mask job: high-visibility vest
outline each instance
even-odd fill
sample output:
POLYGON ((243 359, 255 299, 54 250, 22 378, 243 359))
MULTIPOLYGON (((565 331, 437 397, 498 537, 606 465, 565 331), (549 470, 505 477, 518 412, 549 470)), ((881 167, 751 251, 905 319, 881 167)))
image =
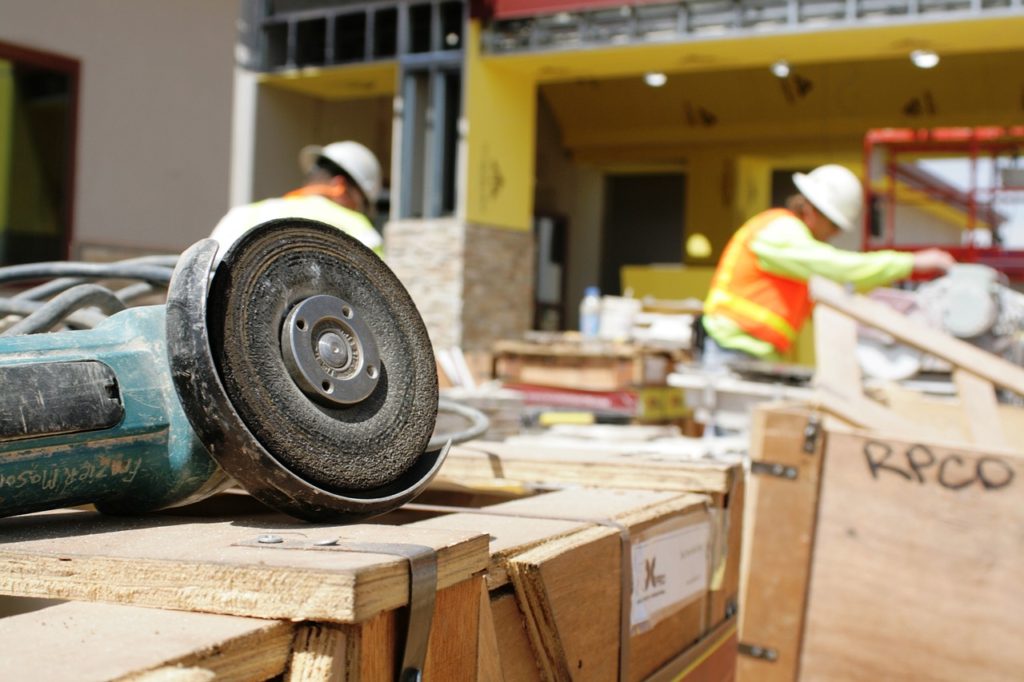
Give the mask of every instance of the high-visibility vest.
POLYGON ((797 217, 785 209, 772 209, 761 213, 747 221, 729 241, 711 283, 711 287, 704 308, 704 315, 718 315, 731 319, 747 334, 771 344, 781 353, 789 349, 801 327, 811 313, 812 305, 806 281, 781 276, 767 272, 760 267, 758 257, 750 247, 755 236, 776 219, 797 217))
POLYGON ((311 195, 293 195, 282 198, 272 198, 233 208, 220 221, 210 236, 221 242, 223 252, 250 229, 262 223, 273 219, 293 217, 313 219, 333 226, 358 240, 381 256, 383 239, 364 215, 346 208, 323 196, 311 195))

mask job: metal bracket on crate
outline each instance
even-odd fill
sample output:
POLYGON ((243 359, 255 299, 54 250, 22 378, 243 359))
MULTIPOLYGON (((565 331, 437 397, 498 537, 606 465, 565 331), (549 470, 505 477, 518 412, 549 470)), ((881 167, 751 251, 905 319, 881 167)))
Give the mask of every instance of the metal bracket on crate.
POLYGON ((768 647, 764 647, 740 642, 738 646, 739 654, 773 663, 777 661, 778 657, 778 653, 776 649, 768 647))
POLYGON ((376 543, 344 541, 338 538, 315 540, 287 538, 281 535, 266 532, 254 539, 235 543, 240 546, 282 549, 354 552, 398 556, 407 560, 410 570, 409 615, 400 673, 398 677, 399 682, 418 682, 422 679, 437 593, 437 553, 432 547, 408 543, 376 543))
POLYGON ((751 461, 750 466, 751 473, 757 475, 767 475, 782 478, 789 480, 795 480, 798 476, 798 469, 795 467, 778 463, 759 461, 751 461))
POLYGON ((819 416, 815 414, 810 416, 807 423, 804 428, 803 435, 804 438, 802 448, 803 452, 809 454, 814 454, 817 450, 822 433, 821 420, 819 416))

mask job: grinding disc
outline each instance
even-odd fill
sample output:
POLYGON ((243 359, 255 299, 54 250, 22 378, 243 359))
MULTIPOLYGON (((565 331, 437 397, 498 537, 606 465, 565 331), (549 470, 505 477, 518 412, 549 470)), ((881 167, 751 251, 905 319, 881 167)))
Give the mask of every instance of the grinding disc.
MULTIPOLYGON (((231 247, 216 270, 209 293, 207 317, 210 345, 225 391, 242 421, 268 453, 299 477, 328 492, 343 494, 386 487, 407 472, 424 452, 437 418, 438 385, 432 349, 424 324, 406 290, 386 265, 362 244, 334 228, 310 221, 286 218, 252 231, 231 247), (345 361, 355 362, 374 351, 373 382, 346 403, 331 402, 329 395, 303 383, 294 366, 290 366, 282 334, 291 311, 316 297, 337 301, 363 325, 354 333, 349 325, 330 338, 361 337, 363 346, 355 345, 345 361)), ((318 357, 315 337, 312 353, 318 357)))

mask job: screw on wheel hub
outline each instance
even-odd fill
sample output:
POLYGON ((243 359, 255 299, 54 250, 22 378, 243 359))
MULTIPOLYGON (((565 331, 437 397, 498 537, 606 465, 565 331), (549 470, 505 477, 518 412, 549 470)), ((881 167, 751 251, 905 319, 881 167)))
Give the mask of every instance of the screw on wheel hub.
POLYGON ((372 332, 350 304, 335 296, 327 295, 314 295, 295 305, 286 318, 281 333, 281 346, 284 362, 297 386, 307 395, 328 405, 349 405, 365 400, 375 389, 378 384, 380 360, 376 341, 372 332))

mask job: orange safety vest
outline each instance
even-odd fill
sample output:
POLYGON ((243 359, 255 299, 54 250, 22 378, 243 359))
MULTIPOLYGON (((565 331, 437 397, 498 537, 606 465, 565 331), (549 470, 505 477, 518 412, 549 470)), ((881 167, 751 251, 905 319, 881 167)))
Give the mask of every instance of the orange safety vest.
POLYGON ((771 209, 755 216, 746 222, 729 241, 713 278, 704 309, 706 315, 720 315, 735 321, 743 331, 756 338, 772 344, 781 354, 789 349, 796 337, 797 332, 810 314, 813 305, 809 296, 807 281, 770 274, 761 268, 757 257, 750 246, 757 234, 776 219, 796 216, 785 209, 771 209))

